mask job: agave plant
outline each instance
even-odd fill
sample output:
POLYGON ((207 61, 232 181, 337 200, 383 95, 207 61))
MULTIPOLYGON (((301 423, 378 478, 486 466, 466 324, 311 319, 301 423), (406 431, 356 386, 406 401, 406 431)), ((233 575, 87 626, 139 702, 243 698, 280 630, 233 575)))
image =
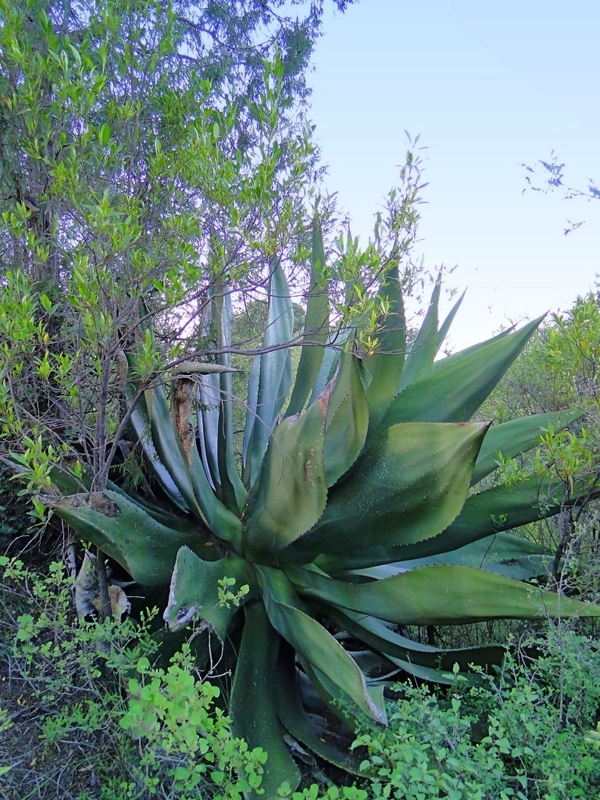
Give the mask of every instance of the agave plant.
MULTIPOLYGON (((600 609, 543 590, 525 580, 544 573, 544 549, 509 531, 555 513, 567 499, 562 482, 529 478, 511 487, 485 480, 498 467, 498 452, 508 459, 535 447, 547 426, 564 427, 578 419, 578 411, 541 415, 497 425, 470 421, 539 325, 541 319, 452 355, 435 360, 459 304, 440 326, 438 319, 439 283, 417 336, 407 348, 402 295, 396 266, 381 276, 382 319, 375 351, 356 354, 352 336, 340 347, 330 329, 325 260, 319 226, 314 226, 311 284, 300 356, 294 382, 291 357, 292 305, 283 269, 276 265, 270 278, 270 302, 262 354, 255 358, 249 376, 247 410, 241 465, 234 450, 230 357, 232 315, 227 286, 217 287, 212 296, 212 326, 219 350, 218 365, 189 365, 143 393, 132 409, 131 423, 171 507, 125 492, 111 483, 103 495, 73 495, 46 499, 63 519, 125 568, 141 587, 169 590, 164 618, 172 632, 200 619, 206 643, 218 639, 228 651, 233 673, 229 706, 237 733, 269 753, 264 786, 271 797, 283 779, 296 786, 300 775, 283 736, 350 771, 354 766, 338 735, 325 729, 343 706, 348 727, 357 712, 385 725, 382 674, 403 670, 425 679, 445 680, 454 666, 498 664, 504 651, 500 644, 448 650, 423 645, 398 633, 398 626, 460 624, 500 618, 538 619, 563 615, 599 615, 600 609), (234 583, 235 602, 224 602, 223 589, 234 583)), ((133 368, 126 389, 131 404, 138 390, 133 368)), ((576 485, 567 502, 578 502, 576 485)))

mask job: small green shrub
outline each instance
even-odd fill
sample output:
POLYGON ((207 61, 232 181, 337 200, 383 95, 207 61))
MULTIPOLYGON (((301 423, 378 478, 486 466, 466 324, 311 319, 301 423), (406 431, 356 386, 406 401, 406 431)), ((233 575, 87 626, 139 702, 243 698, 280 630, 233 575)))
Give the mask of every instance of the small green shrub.
MULTIPOLYGON (((269 755, 259 748, 250 750, 246 742, 233 736, 229 715, 216 704, 220 690, 208 681, 198 680, 190 645, 185 644, 164 669, 153 664, 161 651, 149 628, 155 612, 147 612, 138 624, 129 619, 96 621, 78 620, 72 611, 71 584, 61 563, 52 564, 46 578, 30 571, 21 562, 0 556, 0 775, 5 796, 42 800, 147 800, 154 798, 185 800, 239 800, 253 789, 260 795, 263 769, 269 755)), ((350 787, 321 789, 315 784, 298 792, 283 784, 277 796, 294 800, 368 800, 366 791, 350 787)), ((228 582, 223 587, 222 602, 235 604, 244 587, 235 593, 228 582)))
POLYGON ((529 643, 526 653, 534 647, 544 652, 534 661, 526 657, 521 662, 509 656, 501 673, 495 677, 483 676, 479 685, 474 686, 456 671, 454 684, 445 696, 432 694, 428 687, 405 684, 394 687, 401 697, 389 705, 389 728, 384 731, 369 726, 361 732, 352 746, 364 749, 365 757, 361 765, 368 780, 369 797, 402 800, 428 800, 433 797, 454 800, 568 800, 597 797, 600 791, 600 755, 595 748, 589 730, 596 722, 600 698, 600 650, 595 642, 575 634, 560 625, 549 629, 547 638, 529 643))

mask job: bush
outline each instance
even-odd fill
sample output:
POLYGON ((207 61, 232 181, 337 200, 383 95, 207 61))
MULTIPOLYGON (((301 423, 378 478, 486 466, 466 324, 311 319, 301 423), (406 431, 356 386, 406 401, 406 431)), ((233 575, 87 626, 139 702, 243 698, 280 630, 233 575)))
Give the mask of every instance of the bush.
MULTIPOLYGON (((0 693, 0 775, 6 796, 69 800, 144 800, 157 797, 184 800, 239 800, 254 787, 258 795, 267 753, 233 737, 227 712, 220 706, 219 688, 197 676, 189 643, 164 666, 156 666, 160 648, 151 633, 152 611, 137 624, 130 620, 80 621, 71 612, 71 585, 61 564, 52 564, 47 578, 29 572, 20 562, 2 558, 0 657, 3 668, 0 693)), ((477 686, 456 670, 450 687, 435 694, 425 685, 404 684, 393 686, 396 699, 388 702, 389 727, 385 729, 363 722, 353 746, 363 757, 359 786, 311 786, 295 792, 283 784, 277 797, 293 800, 429 800, 436 797, 451 800, 572 800, 600 795, 600 735, 592 731, 600 717, 600 645, 560 624, 550 625, 544 637, 520 643, 497 676, 479 675, 477 686)))
POLYGON ((560 624, 549 628, 547 636, 520 647, 521 660, 509 655, 501 673, 493 678, 481 674, 478 685, 473 685, 455 670, 455 683, 445 696, 435 696, 426 686, 396 685, 400 698, 389 705, 390 726, 386 731, 370 727, 360 733, 353 746, 366 750, 362 767, 369 779, 370 797, 409 800, 444 798, 451 800, 567 800, 596 797, 600 791, 600 757, 590 740, 589 729, 597 720, 600 697, 600 649, 596 642, 576 634, 560 624), (534 661, 529 654, 535 649, 542 653, 534 661))
MULTIPOLYGON (((53 563, 46 578, 31 572, 19 561, 0 557, 1 576, 0 589, 0 734, 0 777, 7 797, 52 800, 145 800, 149 798, 176 798, 180 800, 239 800, 253 788, 259 791, 267 755, 260 747, 253 750, 232 735, 229 715, 217 704, 219 689, 208 681, 198 680, 189 643, 164 668, 155 665, 161 651, 150 630, 155 611, 145 613, 138 624, 131 620, 78 620, 72 611, 71 584, 61 563, 53 563)), ((364 790, 331 787, 323 794, 317 784, 296 793, 283 785, 278 796, 298 800, 368 800, 364 790)))

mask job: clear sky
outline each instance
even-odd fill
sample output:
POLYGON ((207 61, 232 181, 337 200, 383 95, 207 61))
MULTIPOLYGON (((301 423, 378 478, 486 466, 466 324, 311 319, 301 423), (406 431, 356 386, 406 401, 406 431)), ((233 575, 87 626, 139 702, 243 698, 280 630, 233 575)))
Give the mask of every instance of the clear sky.
POLYGON ((505 0, 493 3, 480 0, 362 0, 343 14, 329 10, 316 52, 311 114, 324 162, 329 165, 328 190, 337 191, 341 208, 350 214, 353 232, 365 240, 373 227, 373 216, 396 177, 406 149, 405 128, 426 147, 425 197, 418 249, 428 267, 459 265, 448 281, 467 295, 454 326, 454 345, 462 346, 486 338, 507 322, 531 318, 549 310, 568 309, 577 295, 593 289, 600 267, 600 201, 562 200, 560 196, 526 192, 523 162, 531 164, 555 151, 565 165, 570 184, 585 187, 588 176, 600 182, 600 0, 505 0), (562 233, 568 219, 586 224, 566 237, 562 233))

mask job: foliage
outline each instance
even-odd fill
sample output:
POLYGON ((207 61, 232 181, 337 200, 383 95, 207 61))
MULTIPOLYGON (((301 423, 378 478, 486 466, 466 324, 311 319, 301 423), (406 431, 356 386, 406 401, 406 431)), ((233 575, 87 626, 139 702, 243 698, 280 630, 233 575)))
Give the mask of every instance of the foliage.
MULTIPOLYGON (((570 407, 581 408, 582 416, 576 430, 558 431, 548 427, 539 446, 525 458, 506 460, 500 471, 502 481, 520 479, 527 474, 564 482, 568 494, 575 475, 588 474, 592 487, 597 479, 597 465, 600 454, 600 417, 597 392, 600 349, 600 313, 596 296, 591 294, 578 298, 570 310, 562 314, 553 314, 549 322, 538 331, 510 370, 505 381, 495 390, 482 411, 488 418, 496 417, 501 421, 513 419, 525 413, 551 413, 570 407)), ((531 527, 530 538, 547 545, 554 553, 551 569, 553 583, 566 580, 572 589, 593 597, 597 590, 597 535, 597 506, 593 492, 574 508, 565 505, 556 519, 531 527)))
MULTIPOLYGON (((2 666, 0 728, 0 774, 3 778, 3 791, 19 797, 114 800, 148 797, 237 800, 248 782, 260 787, 262 766, 268 755, 259 749, 250 752, 245 743, 233 736, 229 717, 216 702, 220 689, 208 682, 198 682, 188 643, 173 656, 167 668, 150 665, 160 656, 160 648, 151 631, 152 613, 139 625, 128 619, 117 621, 77 620, 73 614, 71 600, 72 582, 66 578, 63 565, 52 563, 47 578, 29 571, 19 561, 2 558, 0 592, 0 662, 2 666), (126 700, 123 695, 124 686, 129 690, 126 700)), ((364 792, 332 788, 321 793, 316 785, 293 794, 292 798, 366 800, 364 792)), ((282 785, 278 797, 292 797, 291 789, 282 785)))
POLYGON ((218 373, 192 362, 170 380, 140 391, 136 351, 128 352, 127 397, 136 434, 163 491, 150 500, 110 483, 105 492, 79 492, 72 478, 58 474, 42 501, 129 573, 148 592, 170 591, 164 618, 173 633, 200 618, 198 667, 211 672, 210 652, 222 645, 224 662, 234 675, 229 703, 235 734, 270 753, 263 786, 271 795, 285 779, 293 789, 301 777, 282 739, 282 729, 321 757, 351 771, 359 767, 346 751, 356 713, 385 724, 382 675, 402 671, 443 682, 451 665, 501 663, 504 647, 496 645, 442 650, 413 642, 390 626, 456 624, 503 618, 541 619, 571 615, 596 616, 598 609, 524 582, 545 574, 545 550, 504 531, 553 515, 562 504, 575 505, 591 491, 588 477, 573 476, 571 488, 547 478, 526 478, 511 486, 476 487, 498 468, 497 452, 511 458, 535 447, 548 424, 562 429, 578 418, 579 412, 542 415, 494 427, 468 422, 537 329, 538 321, 452 356, 434 361, 456 310, 440 326, 438 316, 439 283, 421 328, 405 355, 405 329, 397 258, 387 264, 374 299, 377 339, 345 335, 329 326, 328 279, 319 223, 314 224, 312 271, 300 357, 293 389, 289 345, 292 334, 293 311, 285 275, 278 263, 271 272, 267 326, 261 351, 251 367, 241 469, 234 455, 230 359, 232 317, 227 284, 212 295, 212 325, 220 352, 218 373), (196 387, 219 398, 218 407, 199 406, 192 426, 196 387), (339 700, 349 703, 354 714, 330 727, 339 700), (332 632, 341 628, 360 651, 351 653, 332 632), (223 602, 223 590, 233 586, 238 603, 223 602))
MULTIPOLYGON (((152 664, 160 652, 146 623, 81 621, 72 619, 69 583, 60 564, 53 565, 46 579, 12 561, 2 565, 0 659, 7 672, 0 683, 4 713, 0 718, 0 770, 4 791, 19 797, 77 799, 120 800, 145 797, 234 798, 244 781, 261 769, 266 754, 260 750, 250 751, 232 735, 229 717, 218 704, 218 687, 199 678, 187 643, 166 668, 152 664), (48 643, 61 652, 56 661, 48 657, 48 643), (59 754, 69 752, 68 765, 59 754), (131 690, 123 699, 124 685, 131 690)), ((451 669, 446 693, 407 683, 394 685, 394 699, 386 700, 389 724, 385 729, 360 716, 352 746, 362 762, 359 786, 312 786, 296 791, 284 783, 272 796, 297 800, 366 800, 377 797, 420 798, 566 800, 596 796, 600 787, 600 758, 593 729, 599 717, 600 654, 596 640, 578 636, 563 624, 548 627, 547 635, 519 642, 517 657, 508 656, 498 676, 485 676, 473 687, 458 668, 451 669)))
POLYGON ((470 686, 458 669, 454 670, 455 681, 446 697, 435 696, 428 688, 403 684, 395 686, 400 698, 389 704, 389 730, 370 728, 358 736, 352 747, 365 749, 365 759, 361 765, 370 779, 371 796, 404 799, 445 798, 483 800, 514 798, 525 800, 566 800, 596 796, 600 783, 600 759, 590 744, 587 728, 597 720, 599 705, 597 677, 600 661, 597 643, 581 637, 560 626, 549 628, 548 638, 537 638, 521 644, 524 661, 519 662, 509 655, 498 677, 484 676, 480 685, 470 686), (526 655, 528 648, 535 648, 541 655, 534 661, 526 655))

